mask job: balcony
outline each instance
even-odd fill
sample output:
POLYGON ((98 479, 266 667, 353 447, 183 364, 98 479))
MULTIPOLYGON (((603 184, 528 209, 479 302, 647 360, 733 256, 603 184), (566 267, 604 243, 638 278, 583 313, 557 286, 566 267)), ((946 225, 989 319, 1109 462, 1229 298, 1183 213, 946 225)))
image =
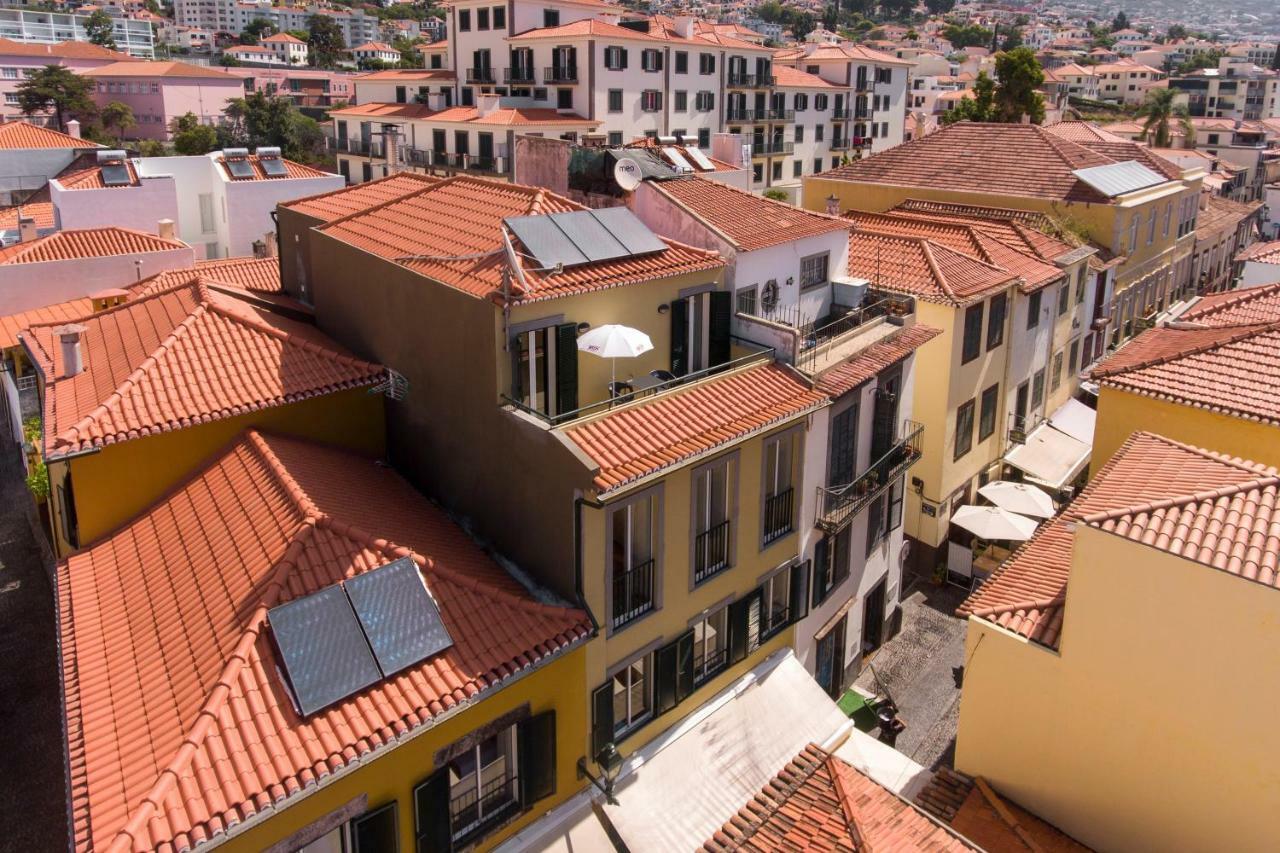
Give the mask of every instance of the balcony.
POLYGON ((572 66, 552 66, 544 69, 544 84, 578 83, 578 73, 576 67, 572 66))
POLYGON ((771 74, 754 74, 731 72, 727 75, 727 85, 732 88, 768 88, 776 85, 776 78, 771 74))
POLYGON ((509 159, 506 145, 495 145, 492 154, 488 156, 466 153, 455 153, 413 148, 403 149, 405 162, 412 166, 430 170, 439 170, 451 173, 461 171, 494 175, 506 175, 509 171, 509 159))
POLYGON ((466 82, 470 84, 493 84, 497 81, 493 68, 468 68, 466 71, 466 82))
POLYGON ((768 544, 790 533, 794 528, 794 488, 788 488, 783 491, 765 498, 763 535, 764 543, 768 544))
POLYGON ((615 567, 613 582, 613 593, 611 626, 615 629, 620 628, 652 610, 654 601, 654 577, 655 561, 651 559, 629 569, 619 570, 615 567))
POLYGON ((871 142, 870 138, 866 137, 850 136, 852 137, 832 139, 829 145, 830 150, 834 151, 858 149, 868 146, 871 142))
POLYGON ((694 582, 699 583, 713 576, 729 566, 729 547, 730 521, 726 520, 696 535, 694 549, 694 582))
POLYGON ((831 313, 819 323, 801 325, 798 329, 796 348, 793 362, 797 368, 811 375, 815 375, 830 367, 842 362, 874 343, 914 322, 914 301, 909 297, 868 290, 856 308, 842 307, 836 300, 840 298, 838 294, 834 297, 831 313))
POLYGON ((896 480, 920 458, 923 424, 904 420, 900 437, 885 454, 875 461, 859 476, 849 483, 833 487, 819 487, 817 492, 818 528, 829 534, 835 534, 864 508, 893 485, 896 480))
POLYGON ((786 155, 792 154, 794 150, 794 142, 779 140, 775 139, 773 140, 763 140, 753 141, 752 146, 752 150, 753 156, 786 155))
POLYGON ((518 85, 522 84, 531 85, 535 83, 535 74, 533 68, 525 68, 515 67, 513 68, 506 68, 503 75, 504 83, 518 85))
POLYGON ((517 773, 509 770, 501 775, 483 783, 478 791, 473 783, 466 785, 461 793, 453 795, 450 800, 451 833, 455 844, 464 845, 468 840, 475 839, 505 820, 519 808, 519 779, 517 773))
POLYGON ((795 116, 794 110, 778 109, 767 109, 761 110, 730 108, 727 112, 727 121, 749 123, 785 121, 786 122, 794 121, 795 116))

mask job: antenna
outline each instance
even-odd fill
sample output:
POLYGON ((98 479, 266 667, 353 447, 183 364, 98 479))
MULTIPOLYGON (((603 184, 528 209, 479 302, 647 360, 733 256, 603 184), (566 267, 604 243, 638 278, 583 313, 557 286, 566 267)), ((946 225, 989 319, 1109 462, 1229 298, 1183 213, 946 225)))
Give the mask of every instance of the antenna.
POLYGON ((643 172, 639 164, 633 159, 629 157, 618 157, 614 165, 613 174, 615 181, 624 192, 633 192, 643 180, 643 172))
POLYGON ((407 380, 402 374, 388 368, 386 379, 382 382, 369 388, 368 393, 373 394, 382 394, 393 400, 402 401, 407 395, 409 388, 407 380))

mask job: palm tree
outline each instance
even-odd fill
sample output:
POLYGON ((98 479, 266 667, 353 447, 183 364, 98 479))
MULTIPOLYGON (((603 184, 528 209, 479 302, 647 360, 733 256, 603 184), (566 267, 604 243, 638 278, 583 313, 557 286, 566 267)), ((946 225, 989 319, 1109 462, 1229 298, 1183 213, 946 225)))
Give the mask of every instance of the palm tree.
POLYGON ((1187 144, 1194 146, 1195 138, 1195 130, 1185 106, 1175 106, 1176 91, 1166 87, 1152 89, 1148 91, 1145 101, 1138 112, 1138 116, 1145 118, 1141 139, 1156 148, 1172 148, 1172 138, 1171 119, 1178 119, 1187 144))

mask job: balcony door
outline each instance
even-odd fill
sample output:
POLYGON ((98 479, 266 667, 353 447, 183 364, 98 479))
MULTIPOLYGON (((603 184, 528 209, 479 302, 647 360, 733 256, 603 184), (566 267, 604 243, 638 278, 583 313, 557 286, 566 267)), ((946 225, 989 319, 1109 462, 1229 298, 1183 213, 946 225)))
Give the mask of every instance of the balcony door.
POLYGON ((828 487, 836 488, 851 483, 856 473, 857 439, 859 407, 855 404, 848 407, 832 418, 829 445, 829 464, 828 487))
POLYGON ((485 169, 492 169, 494 156, 494 142, 492 133, 482 132, 478 134, 478 141, 477 162, 478 168, 485 169))
POLYGON ((671 372, 679 377, 723 364, 730 360, 730 328, 732 317, 732 294, 726 291, 707 291, 671 301, 671 372))
POLYGON ((832 628, 824 636, 817 638, 817 650, 815 670, 815 680, 833 700, 838 700, 842 694, 844 686, 845 655, 847 614, 840 618, 832 628))
POLYGON ((896 427, 898 416, 901 385, 901 368, 890 373, 881 375, 876 392, 873 426, 871 455, 873 462, 880 459, 890 449, 896 438, 896 427))

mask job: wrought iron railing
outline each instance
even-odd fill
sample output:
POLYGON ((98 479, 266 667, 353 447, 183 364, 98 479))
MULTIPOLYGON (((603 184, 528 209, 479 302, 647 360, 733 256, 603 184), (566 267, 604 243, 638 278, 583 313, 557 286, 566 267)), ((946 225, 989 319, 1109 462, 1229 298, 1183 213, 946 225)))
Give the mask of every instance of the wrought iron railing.
POLYGON ((800 350, 795 359, 796 366, 802 370, 809 371, 813 369, 819 356, 842 338, 861 329, 866 324, 881 317, 904 317, 914 312, 914 301, 909 297, 884 294, 868 291, 859 306, 824 324, 801 330, 800 350))
POLYGON ((519 804, 519 787, 518 772, 508 772, 481 785, 479 790, 473 785, 464 791, 451 797, 450 804, 451 832, 456 844, 469 839, 473 839, 494 825, 506 819, 519 804))
POLYGON ((493 68, 468 68, 466 71, 466 81, 469 83, 484 83, 491 84, 496 82, 495 74, 493 68))
POLYGON ((766 497, 764 512, 764 540, 766 544, 774 541, 791 532, 794 527, 794 488, 788 488, 783 491, 766 497))
POLYGON ((655 561, 651 559, 633 567, 619 571, 615 570, 613 581, 612 626, 617 629, 648 612, 654 607, 654 575, 655 561))
POLYGON ((544 69, 544 83, 576 83, 578 80, 578 73, 576 67, 572 66, 552 66, 544 69))
POLYGON ((695 563, 694 579, 696 584, 729 567, 729 547, 730 521, 726 519, 696 536, 694 557, 695 563))
POLYGON ((818 514, 817 527, 830 534, 836 533, 858 513, 891 486, 921 455, 923 424, 904 420, 902 435, 883 456, 876 460, 860 475, 850 483, 832 487, 819 487, 817 497, 818 514))
POLYGON ((728 77, 728 86, 738 88, 747 88, 770 87, 776 85, 776 78, 771 74, 761 74, 729 72, 728 77))
POLYGON ((752 142, 753 154, 760 155, 791 154, 794 150, 794 143, 790 141, 774 140, 762 140, 752 142))
MULTIPOLYGON (((701 654, 695 655, 694 663, 695 683, 700 683, 712 677, 727 665, 728 653, 727 646, 722 645, 719 649, 714 650, 709 654, 701 654)), ((720 639, 722 644, 727 638, 722 637, 720 639)))
POLYGON ((518 84, 522 83, 531 84, 535 82, 535 73, 533 67, 509 67, 504 70, 504 82, 518 84))

